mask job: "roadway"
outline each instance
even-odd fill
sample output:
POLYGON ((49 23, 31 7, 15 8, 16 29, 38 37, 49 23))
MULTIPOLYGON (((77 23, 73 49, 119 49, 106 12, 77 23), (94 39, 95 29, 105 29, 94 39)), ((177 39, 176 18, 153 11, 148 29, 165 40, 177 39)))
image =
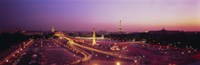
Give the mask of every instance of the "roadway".
POLYGON ((172 46, 151 45, 149 44, 138 44, 126 43, 118 44, 118 46, 124 47, 124 49, 119 51, 105 50, 105 48, 110 48, 113 44, 111 46, 106 44, 109 44, 113 42, 105 43, 105 46, 102 44, 99 46, 86 45, 88 44, 88 42, 84 43, 75 42, 74 39, 69 38, 64 36, 63 39, 56 38, 56 39, 50 38, 52 39, 43 39, 31 40, 27 42, 24 46, 18 49, 12 53, 7 56, 4 60, 0 62, 1 63, 0 65, 138 65, 142 64, 143 65, 147 64, 152 65, 164 65, 173 64, 171 65, 178 64, 187 64, 191 63, 195 61, 194 59, 190 58, 192 56, 199 52, 197 52, 191 49, 178 49, 172 46))
POLYGON ((91 61, 84 64, 82 65, 94 65, 92 64, 100 65, 98 64, 102 65, 106 64, 107 65, 114 65, 118 63, 126 65, 130 65, 133 64, 138 65, 143 64, 162 65, 168 64, 172 65, 179 64, 188 64, 192 63, 196 61, 192 56, 198 53, 198 52, 193 49, 185 49, 177 48, 173 46, 164 46, 160 45, 142 44, 137 44, 139 43, 133 44, 121 44, 122 47, 127 47, 127 48, 118 52, 114 52, 110 51, 101 50, 101 48, 97 49, 90 45, 84 45, 89 43, 83 43, 73 42, 75 41, 67 37, 64 37, 64 39, 68 40, 68 44, 88 51, 93 52, 91 55, 92 55, 92 58, 88 61, 91 61), (113 60, 113 59, 117 59, 118 60, 113 60), (110 59, 112 60, 107 60, 110 59))
POLYGON ((72 40, 69 38, 65 38, 65 39, 70 41, 68 42, 72 45, 74 45, 81 48, 86 49, 90 51, 93 51, 99 53, 108 55, 121 58, 124 59, 134 60, 133 59, 133 58, 125 56, 124 55, 112 52, 103 51, 101 50, 89 47, 76 43, 72 40))
POLYGON ((101 50, 86 46, 79 44, 75 42, 71 39, 67 37, 62 37, 66 40, 68 40, 67 44, 57 41, 58 43, 62 44, 66 47, 70 49, 72 49, 77 52, 81 53, 83 56, 84 57, 76 62, 85 62, 81 64, 85 65, 89 65, 98 64, 96 63, 101 64, 108 64, 115 65, 117 63, 123 64, 122 63, 127 65, 135 63, 133 62, 134 58, 135 57, 130 57, 117 53, 105 51, 101 50), (118 60, 108 60, 110 59, 120 59, 118 60), (128 60, 130 61, 122 61, 124 60, 128 60), (94 59, 97 58, 99 59, 94 59), (121 62, 118 61, 120 60, 121 62), (121 60, 122 58, 123 60, 121 60), (65 46, 66 45, 68 46, 65 46), (108 61, 110 62, 107 62, 108 61))
POLYGON ((16 62, 18 62, 18 58, 21 56, 25 49, 31 46, 33 41, 34 40, 29 40, 28 42, 24 43, 23 44, 23 45, 19 47, 14 51, 8 55, 4 58, 2 58, 4 59, 0 61, 0 65, 9 65, 14 64, 15 65, 16 62), (16 61, 15 62, 15 60, 16 60, 16 61))
MULTIPOLYGON (((58 44, 51 39, 47 39, 47 40, 42 39, 40 40, 34 40, 31 45, 27 48, 26 48, 22 51, 20 56, 11 63, 6 65, 66 65, 70 64, 75 61, 81 58, 81 56, 75 56, 74 53, 70 52, 70 50, 63 47, 58 44)), ((5 64, 0 64, 3 65, 5 64)))

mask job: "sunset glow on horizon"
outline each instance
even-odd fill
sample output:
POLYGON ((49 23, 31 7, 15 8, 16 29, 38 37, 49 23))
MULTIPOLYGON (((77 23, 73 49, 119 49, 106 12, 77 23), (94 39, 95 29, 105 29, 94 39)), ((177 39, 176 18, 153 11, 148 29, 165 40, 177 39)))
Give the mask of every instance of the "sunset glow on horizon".
POLYGON ((98 31, 102 30, 105 31, 117 31, 119 25, 119 21, 122 20, 122 27, 123 31, 134 32, 146 31, 153 30, 159 30, 163 28, 164 27, 168 30, 173 30, 196 31, 200 31, 200 1, 198 0, 17 0, 13 1, 11 0, 8 0, 4 1, 0 1, 0 15, 1 13, 0 24, 1 24, 0 29, 12 29, 16 27, 21 27, 22 29, 29 30, 50 30, 51 26, 54 25, 56 29, 56 30, 69 31, 90 31, 94 28, 98 31))

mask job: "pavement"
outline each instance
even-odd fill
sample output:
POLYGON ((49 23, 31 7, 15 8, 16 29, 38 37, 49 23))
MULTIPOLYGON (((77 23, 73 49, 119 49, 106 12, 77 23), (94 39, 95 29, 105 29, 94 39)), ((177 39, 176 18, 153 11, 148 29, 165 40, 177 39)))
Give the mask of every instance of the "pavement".
POLYGON ((154 45, 137 43, 131 42, 125 43, 121 42, 117 44, 121 49, 122 50, 117 51, 113 51, 108 49, 117 42, 105 42, 101 45, 99 42, 99 46, 90 46, 88 42, 83 44, 84 43, 75 42, 74 39, 68 38, 69 37, 65 37, 62 39, 52 39, 54 38, 48 39, 39 39, 33 40, 30 42, 24 45, 24 48, 20 48, 15 51, 19 51, 17 55, 18 56, 13 57, 13 54, 15 55, 16 52, 12 52, 14 53, 7 56, 10 59, 9 62, 5 62, 8 60, 6 58, 4 62, 0 62, 3 63, 0 65, 194 65, 199 63, 199 61, 192 57, 197 54, 198 57, 198 51, 194 51, 193 49, 180 49, 172 46, 168 46, 154 45), (104 49, 106 48, 107 50, 104 49))

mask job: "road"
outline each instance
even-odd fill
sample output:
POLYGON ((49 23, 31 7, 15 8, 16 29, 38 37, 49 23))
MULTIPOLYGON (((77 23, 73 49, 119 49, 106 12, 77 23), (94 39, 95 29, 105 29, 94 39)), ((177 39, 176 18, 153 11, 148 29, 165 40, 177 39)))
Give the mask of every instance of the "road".
POLYGON ((89 47, 79 44, 75 43, 74 41, 69 38, 65 38, 65 39, 70 41, 68 42, 72 45, 78 46, 78 47, 92 51, 97 52, 99 53, 108 55, 118 57, 124 59, 134 60, 133 59, 133 58, 125 56, 124 55, 111 52, 104 51, 97 49, 96 49, 89 47))
POLYGON ((32 44, 33 40, 31 40, 27 42, 23 44, 24 45, 17 48, 17 49, 10 54, 6 56, 3 60, 0 61, 0 65, 9 65, 15 63, 17 63, 13 60, 18 60, 18 57, 20 57, 26 48, 30 47, 32 44))
POLYGON ((116 43, 112 44, 112 42, 101 44, 99 47, 98 45, 94 46, 89 45, 88 42, 83 43, 75 42, 74 39, 65 36, 61 38, 63 39, 58 38, 42 39, 37 39, 31 40, 27 42, 21 47, 17 49, 12 53, 8 55, 5 59, 0 62, 1 63, 0 65, 169 65, 167 64, 175 65, 175 64, 179 65, 186 64, 190 64, 196 61, 196 60, 190 57, 194 55, 199 52, 192 49, 181 49, 171 46, 152 45, 148 44, 143 44, 125 43, 121 42, 117 45, 122 48, 121 49, 120 51, 113 51, 108 48, 111 48, 116 43))
MULTIPOLYGON (((90 65, 95 64, 95 62, 99 64, 106 64, 113 65, 117 64, 117 61, 119 64, 119 60, 120 60, 121 63, 120 64, 129 65, 136 64, 134 65, 142 64, 159 65, 168 64, 172 65, 181 64, 190 64, 194 62, 198 62, 198 61, 191 57, 194 55, 200 52, 197 52, 193 49, 184 49, 178 48, 171 46, 154 45, 148 44, 141 44, 135 43, 137 44, 127 43, 129 44, 124 43, 117 46, 127 47, 126 48, 126 49, 119 51, 121 52, 104 51, 106 50, 97 49, 89 45, 84 45, 88 43, 79 43, 75 42, 71 39, 66 37, 63 38, 69 41, 68 43, 72 45, 85 50, 92 51, 93 53, 92 55, 93 59, 91 59, 89 63, 84 65, 90 65), (101 57, 100 61, 99 59, 94 59, 94 57, 97 58, 101 57), (114 56, 114 59, 120 59, 112 61, 114 56), (108 60, 110 62, 108 62, 104 60, 108 60), (112 59, 111 61, 107 59, 112 59), (95 57, 95 56, 99 56, 100 57, 95 57)), ((101 48, 103 49, 102 46, 101 48)))
POLYGON ((50 39, 46 40, 34 40, 31 45, 27 48, 24 49, 24 50, 18 59, 17 59, 11 64, 7 64, 10 65, 67 65, 81 58, 80 56, 75 56, 74 53, 71 52, 67 49, 61 46, 57 43, 52 40, 53 39, 50 39))

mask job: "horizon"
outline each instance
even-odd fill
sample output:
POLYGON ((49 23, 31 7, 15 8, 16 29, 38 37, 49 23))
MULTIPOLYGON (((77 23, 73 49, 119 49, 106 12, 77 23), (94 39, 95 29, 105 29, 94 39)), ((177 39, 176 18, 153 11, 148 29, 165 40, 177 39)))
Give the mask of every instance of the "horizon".
MULTIPOLYGON (((124 33, 129 33, 140 32, 144 32, 157 31, 161 31, 163 28, 159 28, 161 29, 155 29, 143 31, 121 31, 124 33)), ((55 31, 60 32, 93 32, 92 28, 91 30, 83 31, 75 31, 61 30, 56 30, 55 28, 55 31)), ((177 30, 169 29, 164 28, 166 31, 174 31, 187 32, 200 32, 200 31, 193 31, 181 30, 175 29, 177 30)), ((33 31, 44 32, 51 31, 51 29, 47 30, 27 30, 20 28, 20 30, 25 31, 33 31)), ((98 30, 95 31, 98 32, 114 32, 112 33, 116 32, 120 32, 118 30, 114 31, 98 30)), ((16 28, 14 29, 0 29, 0 31, 12 31, 16 30, 16 28)))
POLYGON ((7 29, 11 30, 17 28, 15 27, 19 27, 25 30, 35 30, 37 31, 50 30, 52 25, 55 26, 56 31, 57 30, 68 31, 92 31, 93 28, 96 28, 97 31, 104 31, 113 32, 118 31, 119 22, 121 19, 122 23, 122 31, 129 32, 140 32, 154 30, 161 30, 163 27, 167 30, 173 30, 196 31, 200 31, 200 20, 199 16, 200 12, 199 11, 200 1, 196 0, 163 0, 165 1, 154 0, 150 1, 150 0, 109 0, 110 1, 104 0, 94 0, 96 1, 88 0, 66 0, 68 1, 62 0, 40 0, 28 0, 30 1, 24 0, 17 0, 15 1, 7 0, 5 1, 0 1, 0 10, 1 8, 0 14, 2 14, 0 21, 1 27, 0 25, 0 29, 7 29))

